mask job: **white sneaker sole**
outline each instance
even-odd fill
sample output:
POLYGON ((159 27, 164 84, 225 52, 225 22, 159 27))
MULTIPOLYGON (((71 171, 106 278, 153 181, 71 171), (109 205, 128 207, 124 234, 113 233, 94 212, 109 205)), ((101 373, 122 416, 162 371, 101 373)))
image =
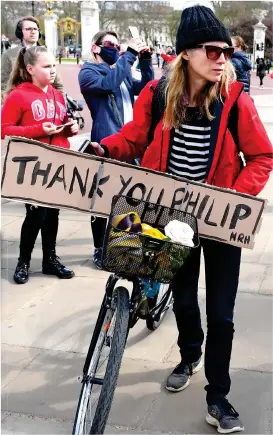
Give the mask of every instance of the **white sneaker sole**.
POLYGON ((230 433, 241 432, 245 430, 244 427, 242 427, 238 426, 231 429, 224 429, 220 427, 220 424, 218 420, 213 417, 209 414, 207 414, 206 418, 206 422, 211 425, 217 427, 217 430, 219 433, 226 434, 230 433))
MULTIPOLYGON (((181 387, 177 389, 173 388, 174 387, 165 386, 168 391, 175 392, 179 392, 185 389, 189 386, 191 377, 189 377, 188 381, 181 387)), ((203 361, 201 358, 201 360, 197 366, 195 368, 192 373, 193 374, 198 373, 196 372, 200 371, 203 366, 203 361)))

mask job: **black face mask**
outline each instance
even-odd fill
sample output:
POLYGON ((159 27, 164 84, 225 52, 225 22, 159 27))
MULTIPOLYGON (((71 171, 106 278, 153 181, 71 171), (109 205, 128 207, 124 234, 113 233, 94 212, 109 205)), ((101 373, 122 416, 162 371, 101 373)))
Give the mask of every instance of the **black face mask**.
POLYGON ((112 65, 116 63, 119 58, 119 51, 116 49, 118 48, 101 47, 101 51, 100 51, 99 55, 103 60, 105 62, 109 65, 112 65))

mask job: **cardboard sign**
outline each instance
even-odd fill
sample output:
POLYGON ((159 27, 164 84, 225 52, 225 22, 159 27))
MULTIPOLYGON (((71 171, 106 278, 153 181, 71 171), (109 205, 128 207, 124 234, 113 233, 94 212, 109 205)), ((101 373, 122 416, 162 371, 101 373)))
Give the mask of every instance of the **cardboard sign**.
POLYGON ((262 213, 266 203, 263 199, 208 185, 189 181, 176 176, 170 175, 112 160, 83 154, 57 147, 50 146, 39 142, 22 138, 10 138, 5 159, 2 180, 2 196, 6 198, 53 207, 68 208, 103 216, 109 216, 111 209, 111 203, 113 195, 125 195, 132 198, 145 200, 149 202, 183 210, 195 215, 198 221, 199 234, 204 237, 247 248, 253 248, 255 236, 260 228, 262 213))

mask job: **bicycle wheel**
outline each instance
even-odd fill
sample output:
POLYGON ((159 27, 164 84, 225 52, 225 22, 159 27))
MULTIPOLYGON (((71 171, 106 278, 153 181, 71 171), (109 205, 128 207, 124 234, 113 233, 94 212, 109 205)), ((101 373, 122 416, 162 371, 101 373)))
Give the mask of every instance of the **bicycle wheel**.
POLYGON ((149 330, 153 331, 157 329, 161 323, 166 313, 172 304, 172 292, 170 284, 161 284, 158 294, 153 304, 155 308, 152 308, 146 319, 146 325, 149 330))
POLYGON ((84 377, 76 414, 73 430, 73 435, 92 434, 103 434, 107 421, 111 407, 117 382, 122 358, 126 342, 129 320, 129 294, 127 289, 123 287, 118 287, 114 290, 110 307, 102 306, 100 312, 94 333, 100 326, 100 330, 96 337, 93 335, 90 348, 93 340, 94 348, 87 371, 84 377))

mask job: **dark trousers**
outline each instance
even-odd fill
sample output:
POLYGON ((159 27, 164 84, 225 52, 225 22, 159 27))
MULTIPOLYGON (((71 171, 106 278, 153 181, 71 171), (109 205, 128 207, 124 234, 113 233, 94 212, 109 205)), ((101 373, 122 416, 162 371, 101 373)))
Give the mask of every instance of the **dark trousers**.
POLYGON ((260 86, 264 85, 263 84, 263 82, 264 76, 259 76, 260 80, 260 86))
POLYGON ((96 248, 101 248, 103 247, 104 237, 106 229, 107 223, 107 219, 102 217, 93 217, 92 215, 91 220, 91 226, 94 244, 95 249, 96 248))
POLYGON ((55 249, 58 229, 59 215, 59 209, 48 208, 44 207, 39 207, 28 204, 26 204, 26 216, 21 229, 20 250, 20 259, 28 263, 30 262, 31 256, 39 231, 41 230, 42 241, 43 257, 44 259, 48 258, 55 249))
POLYGON ((197 361, 202 354, 201 347, 204 339, 204 335, 201 325, 200 311, 198 304, 198 282, 199 278, 201 246, 204 254, 206 279, 206 302, 207 324, 207 336, 205 354, 205 373, 208 383, 206 387, 208 404, 215 403, 218 399, 227 395, 230 389, 230 382, 229 369, 234 329, 233 318, 234 307, 238 284, 240 268, 241 249, 237 247, 207 239, 202 239, 200 248, 193 249, 182 267, 176 275, 173 281, 174 311, 179 332, 178 343, 183 361, 191 363, 197 361))

